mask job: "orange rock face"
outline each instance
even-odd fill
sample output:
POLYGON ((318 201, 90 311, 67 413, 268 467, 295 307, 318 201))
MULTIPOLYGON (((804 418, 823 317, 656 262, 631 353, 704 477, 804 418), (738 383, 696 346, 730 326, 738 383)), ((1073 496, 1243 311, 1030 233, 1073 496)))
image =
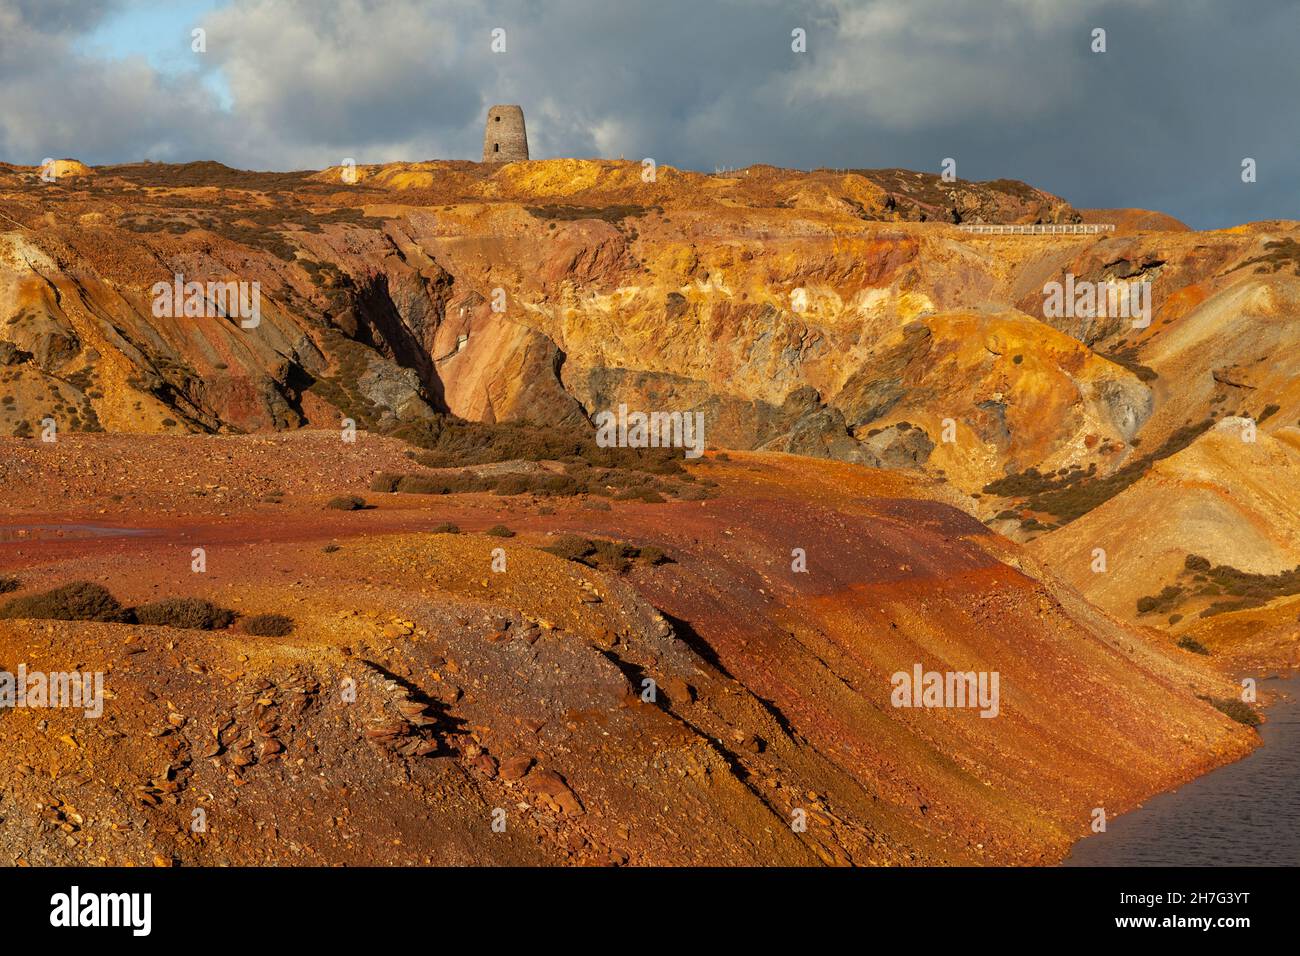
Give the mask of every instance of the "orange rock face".
POLYGON ((900 170, 798 172, 759 167, 713 177, 632 163, 558 160, 511 164, 423 163, 304 173, 241 173, 213 164, 108 166, 44 183, 36 169, 0 166, 0 668, 102 674, 103 715, 19 706, 2 718, 0 789, 14 798, 0 831, 0 863, 560 864, 1030 864, 1058 862, 1101 805, 1111 814, 1250 751, 1256 736, 1212 705, 1235 695, 1240 667, 1296 660, 1291 566, 1297 558, 1295 310, 1300 261, 1295 223, 1274 222, 1205 234, 1145 211, 1085 211, 1018 182, 952 183, 900 170), (710 453, 698 461, 624 460, 594 446, 591 418, 615 408, 700 414, 710 453), (1069 281, 1149 285, 1150 319, 1052 314, 1044 288, 1069 281), (898 707, 895 677, 920 673, 999 675, 997 716, 950 702, 898 707), (1114 222, 1113 235, 976 236, 952 228, 970 222, 1114 222), (79 581, 107 588, 116 611, 97 620, 67 620, 45 591, 79 581), (184 597, 191 622, 210 603, 238 619, 213 630, 132 622, 145 604, 184 597), (449 450, 431 443, 455 417, 488 426, 449 450), (159 300, 177 282, 195 289, 192 311, 159 300), (256 315, 231 305, 256 288, 256 315))

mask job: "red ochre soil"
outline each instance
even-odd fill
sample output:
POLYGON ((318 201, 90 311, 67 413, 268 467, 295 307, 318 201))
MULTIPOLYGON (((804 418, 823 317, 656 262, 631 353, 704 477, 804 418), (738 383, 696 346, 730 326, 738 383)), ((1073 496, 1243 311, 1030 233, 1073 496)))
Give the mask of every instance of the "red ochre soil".
POLYGON ((1257 738, 1195 696, 1229 696, 1233 685, 1210 663, 1095 610, 1015 546, 948 502, 951 492, 923 477, 774 454, 711 456, 687 467, 720 485, 717 498, 657 504, 482 495, 416 496, 368 492, 369 477, 382 470, 414 470, 401 443, 363 433, 350 445, 329 431, 243 437, 71 435, 53 444, 0 438, 0 575, 17 575, 25 593, 80 579, 103 583, 126 605, 172 596, 201 596, 246 615, 274 611, 294 618, 293 634, 278 638, 128 624, 0 620, 0 669, 104 671, 109 698, 99 720, 65 709, 13 709, 0 715, 0 864, 225 864, 1051 864, 1086 832, 1095 806, 1111 815, 1249 751, 1257 738), (1001 713, 891 707, 890 674, 921 662, 927 670, 998 670, 1001 713), (539 551, 566 532, 664 548, 673 561, 615 575, 539 551), (323 509, 329 496, 359 493, 374 507, 350 513, 323 509), (190 571, 194 547, 206 549, 207 573, 190 571), (791 571, 794 548, 806 550, 807 573, 791 571), (499 523, 518 533, 506 539, 480 533, 499 523), (657 701, 641 701, 644 679, 657 682, 657 701), (506 572, 492 571, 492 549, 505 551, 506 572), (431 532, 451 520, 462 534, 431 532))

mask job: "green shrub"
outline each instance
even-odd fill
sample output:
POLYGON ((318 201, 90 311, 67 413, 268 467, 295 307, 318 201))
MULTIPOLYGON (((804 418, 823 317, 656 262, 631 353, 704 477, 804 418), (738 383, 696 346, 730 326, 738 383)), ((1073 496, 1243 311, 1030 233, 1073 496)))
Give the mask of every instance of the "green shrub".
POLYGON ((45 592, 13 598, 0 607, 0 618, 6 619, 23 618, 57 620, 81 620, 125 623, 131 621, 131 614, 103 586, 89 582, 74 582, 45 592))
POLYGON ((136 621, 141 624, 200 630, 210 630, 226 628, 235 621, 235 612, 219 607, 206 600, 195 598, 170 598, 140 606, 135 609, 136 621))
POLYGON ((279 637, 286 636, 292 632, 294 626, 292 619, 284 615, 276 614, 259 614, 243 619, 242 628, 246 633, 256 636, 267 637, 279 637))

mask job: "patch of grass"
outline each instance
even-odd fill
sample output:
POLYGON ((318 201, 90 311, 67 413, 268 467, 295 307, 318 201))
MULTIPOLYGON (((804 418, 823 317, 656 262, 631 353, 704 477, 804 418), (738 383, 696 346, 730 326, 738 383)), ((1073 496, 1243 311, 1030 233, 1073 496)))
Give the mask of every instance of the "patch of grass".
POLYGON ((263 637, 281 637, 289 635, 292 631, 294 626, 293 620, 285 615, 275 614, 259 614, 248 617, 242 621, 242 630, 251 635, 263 637))
POLYGON ((1209 649, 1203 644, 1195 639, 1188 636, 1184 636, 1178 640, 1177 646, 1185 650, 1195 653, 1208 656, 1210 655, 1209 649))
POLYGON ((98 584, 81 581, 61 586, 48 591, 14 598, 0 606, 0 619, 28 618, 33 619, 94 621, 128 623, 132 617, 130 611, 122 606, 105 587, 98 584))
POLYGON ((485 533, 490 536, 504 538, 509 538, 514 537, 516 533, 503 525, 499 524, 487 530, 485 533))
POLYGON ((341 548, 338 544, 330 543, 322 548, 323 553, 329 554, 338 552, 341 548))
POLYGON ((0 576, 0 594, 9 593, 18 590, 23 586, 18 578, 9 576, 0 576))
POLYGON ((448 522, 444 522, 431 529, 431 533, 440 534, 459 534, 460 530, 458 526, 453 523, 448 522))
POLYGON ((236 620, 234 612, 220 607, 206 600, 197 598, 170 598, 140 606, 135 609, 136 621, 141 624, 200 630, 212 630, 226 628, 236 620))

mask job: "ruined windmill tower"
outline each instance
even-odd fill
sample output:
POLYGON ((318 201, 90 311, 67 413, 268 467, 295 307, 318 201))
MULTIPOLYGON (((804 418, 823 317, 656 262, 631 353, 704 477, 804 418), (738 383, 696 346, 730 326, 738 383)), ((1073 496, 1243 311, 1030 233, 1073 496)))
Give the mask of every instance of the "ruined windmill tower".
POLYGON ((522 108, 517 105, 496 105, 489 109, 486 122, 482 162, 503 162, 525 161, 529 159, 528 147, 522 108))

